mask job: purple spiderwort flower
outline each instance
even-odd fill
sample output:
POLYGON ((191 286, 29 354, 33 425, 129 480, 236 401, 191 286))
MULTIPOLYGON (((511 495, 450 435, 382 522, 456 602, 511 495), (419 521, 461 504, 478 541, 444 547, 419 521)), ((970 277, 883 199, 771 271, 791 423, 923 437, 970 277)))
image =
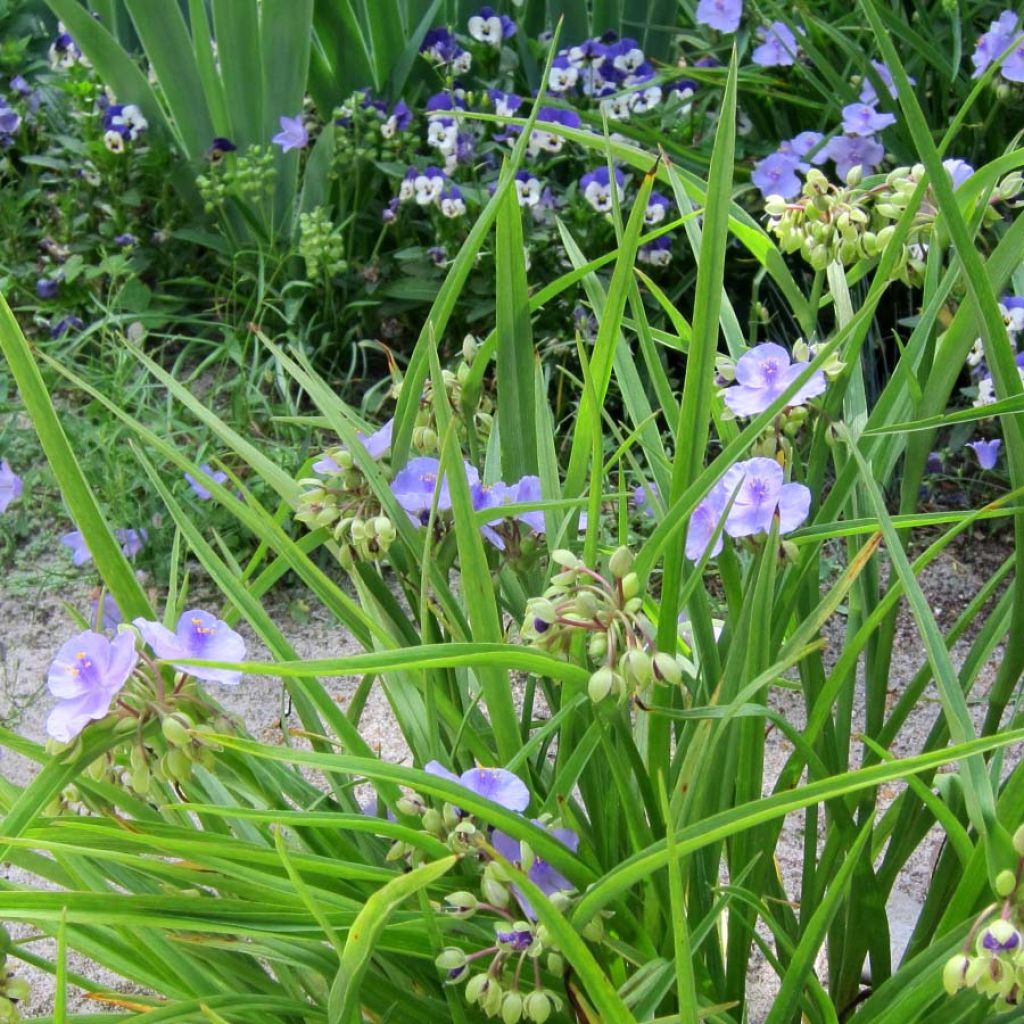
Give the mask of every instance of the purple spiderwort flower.
POLYGON ((801 189, 801 181, 797 173, 800 161, 794 155, 776 152, 756 162, 750 179, 764 197, 776 195, 788 200, 798 195, 801 189))
MULTIPOLYGON (((997 58, 1013 44, 1020 44, 1024 37, 1017 32, 1018 18, 1013 10, 1005 10, 997 20, 991 23, 987 32, 980 36, 971 59, 975 69, 971 78, 979 78, 997 58)), ((1020 81, 1023 79, 1011 77, 1017 69, 1010 64, 1019 61, 1019 50, 1015 50, 1005 61, 999 72, 1010 81, 1020 81), (1006 74, 1009 66, 1011 74, 1006 74)))
POLYGON ((23 480, 13 472, 8 461, 5 459, 0 462, 0 514, 3 514, 11 503, 20 498, 23 492, 23 480))
POLYGON ((122 553, 129 559, 134 558, 141 550, 148 537, 148 531, 143 528, 138 529, 121 529, 115 530, 115 537, 121 545, 122 553))
POLYGON ((873 137, 865 136, 839 135, 833 138, 815 155, 812 162, 819 165, 828 159, 834 160, 837 177, 845 181, 851 169, 855 166, 861 166, 866 173, 871 173, 884 158, 884 147, 873 137))
POLYGON ((113 241, 118 245, 125 248, 137 245, 138 241, 136 236, 129 232, 125 232, 114 237, 113 241))
MULTIPOLYGON (((149 533, 143 528, 137 529, 118 529, 114 531, 115 537, 121 546, 122 553, 128 558, 132 558, 142 549, 149 533)), ((93 559, 81 531, 72 531, 60 537, 60 543, 71 551, 74 566, 78 566, 88 563, 93 559)))
MULTIPOLYGON (((498 508, 508 501, 508 487, 502 482, 498 481, 492 484, 485 484, 477 482, 471 486, 470 492, 471 502, 473 510, 479 512, 498 508)), ((493 528, 500 524, 504 517, 500 515, 481 525, 480 530, 485 539, 499 550, 505 550, 505 542, 493 528)))
POLYGON ((752 62, 762 67, 790 66, 794 64, 798 50, 798 45, 794 32, 783 21, 774 21, 765 27, 760 27, 757 31, 757 35, 761 42, 753 51, 751 55, 752 62))
POLYGON ((60 286, 60 282, 59 278, 39 278, 36 283, 35 290, 37 295, 40 299, 47 300, 52 299, 57 297, 60 286))
POLYGON ((92 557, 85 543, 84 537, 80 531, 73 531, 63 535, 60 539, 60 543, 71 551, 74 566, 80 566, 91 561, 92 557))
POLYGON ((29 95, 33 90, 26 78, 19 73, 10 79, 9 86, 11 90, 24 97, 29 95))
POLYGON ((468 770, 459 776, 447 769, 436 760, 432 760, 424 766, 424 770, 430 774, 456 783, 473 793, 491 801, 508 810, 519 812, 524 811, 530 802, 530 792, 520 778, 511 772, 499 767, 479 767, 468 770))
POLYGON ((652 483, 645 483, 636 487, 633 493, 633 503, 639 513, 646 517, 654 517, 656 513, 654 501, 660 497, 660 492, 658 486, 652 483))
POLYGON ((933 451, 929 453, 926 463, 926 474, 938 474, 944 472, 944 467, 941 455, 938 451, 933 451))
POLYGON ((604 213, 611 211, 613 204, 613 196, 621 201, 625 178, 623 173, 617 167, 614 171, 614 178, 610 175, 608 165, 602 165, 580 177, 579 182, 580 189, 585 199, 597 212, 604 213))
POLYGON ((241 671, 232 669, 181 665, 175 663, 174 659, 187 658, 227 662, 238 662, 244 659, 246 651, 245 641, 223 621, 200 609, 189 609, 182 614, 174 632, 160 623, 137 618, 133 622, 145 641, 152 649, 157 658, 171 662, 175 668, 198 679, 232 685, 239 683, 242 677, 241 671))
MULTIPOLYGON (((519 480, 506 488, 506 500, 511 503, 521 503, 540 502, 542 498, 540 477, 534 475, 525 475, 519 480)), ((542 534, 546 532, 544 513, 540 510, 519 512, 513 517, 518 521, 528 526, 534 533, 542 534)))
MULTIPOLYGON (((887 65, 879 61, 872 60, 871 64, 885 88, 887 98, 896 99, 897 93, 892 74, 887 65)), ((876 89, 869 75, 865 74, 863 77, 859 96, 860 102, 873 106, 877 104, 879 99, 876 89)), ((911 86, 916 85, 916 79, 908 75, 908 81, 911 86)))
POLYGON ((100 633, 85 631, 68 640, 60 649, 49 670, 47 684, 51 693, 58 698, 58 703, 49 716, 46 724, 47 734, 61 742, 70 742, 91 721, 105 718, 116 695, 122 688, 137 664, 138 658, 133 635, 129 632, 121 633, 112 641, 100 633))
MULTIPOLYGON (((703 557, 720 525, 725 509, 728 496, 724 495, 721 485, 717 484, 695 508, 690 518, 685 545, 685 555, 692 561, 697 562, 703 557)), ((709 553, 709 557, 716 557, 722 551, 724 531, 720 531, 709 553)))
POLYGON ((964 160, 955 158, 943 160, 943 167, 949 175, 954 192, 958 188, 975 173, 975 169, 964 160))
POLYGON ((490 6, 485 6, 468 19, 467 27, 470 35, 476 41, 496 47, 500 47, 502 41, 512 37, 516 32, 516 23, 506 15, 498 15, 490 6))
POLYGON ((719 482, 726 501, 734 494, 733 502, 727 513, 725 530, 732 537, 749 536, 768 531, 774 518, 778 516, 780 534, 791 532, 804 522, 809 512, 811 495, 807 487, 798 483, 785 483, 782 467, 773 459, 757 457, 731 467, 719 482))
MULTIPOLYGON (((191 474, 186 472, 184 478, 199 499, 204 501, 212 498, 212 492, 191 474)), ((223 471, 213 469, 207 462, 199 466, 203 474, 217 484, 223 484, 228 478, 228 474, 223 471)))
POLYGON ((843 130, 847 135, 862 136, 872 136, 897 122, 894 114, 877 111, 873 105, 862 103, 853 103, 842 108, 843 124, 843 130))
POLYGON ((7 105, 7 101, 0 96, 0 135, 9 136, 17 132, 21 124, 22 120, 21 115, 15 110, 7 105))
POLYGON ((980 468, 987 470, 993 469, 998 461, 999 451, 1003 443, 1001 439, 993 439, 968 442, 966 446, 973 450, 977 458, 980 468))
MULTIPOLYGON (((554 893, 574 889, 572 883, 548 863, 538 856, 534 856, 533 862, 526 873, 529 880, 548 896, 554 893)), ((521 867, 521 850, 519 841, 497 829, 492 836, 492 845, 501 856, 514 865, 521 867)), ((534 823, 545 830, 573 853, 578 850, 579 836, 571 829, 547 827, 542 821, 534 819, 534 823)), ((536 920, 536 915, 528 900, 514 884, 512 890, 524 913, 531 920, 536 920)))
POLYGON ((743 0, 700 0, 696 12, 696 20, 698 24, 705 25, 724 33, 733 33, 738 29, 743 10, 743 0))
MULTIPOLYGON (((736 416, 754 416, 768 409, 804 371, 809 365, 805 362, 791 363, 791 356, 783 347, 768 341, 751 348, 736 362, 736 383, 725 390, 723 396, 727 406, 736 416)), ((803 405, 808 399, 821 394, 827 388, 823 372, 816 371, 788 402, 789 407, 803 405)))
POLYGON ((106 631, 115 631, 124 620, 119 607, 114 599, 110 594, 105 592, 101 603, 98 599, 90 602, 90 619, 93 625, 93 629, 98 632, 102 629, 106 631))
MULTIPOLYGON (((437 511, 451 510, 451 498, 447 476, 443 477, 437 487, 440 466, 439 460, 431 457, 420 457, 411 460, 396 475, 391 483, 391 489, 398 503, 417 525, 426 525, 434 499, 435 487, 437 488, 437 511)), ((469 464, 464 463, 468 483, 471 490, 480 483, 478 471, 469 464)))
POLYGON ((996 955, 1011 952, 1017 949, 1021 943, 1021 935, 1011 923, 1003 918, 989 924, 979 937, 978 944, 978 952, 985 951, 996 955))
POLYGON ((272 137, 272 142, 281 147, 283 152, 286 153, 293 149, 302 149, 308 145, 309 137, 301 113, 295 117, 279 116, 279 123, 281 131, 272 137))

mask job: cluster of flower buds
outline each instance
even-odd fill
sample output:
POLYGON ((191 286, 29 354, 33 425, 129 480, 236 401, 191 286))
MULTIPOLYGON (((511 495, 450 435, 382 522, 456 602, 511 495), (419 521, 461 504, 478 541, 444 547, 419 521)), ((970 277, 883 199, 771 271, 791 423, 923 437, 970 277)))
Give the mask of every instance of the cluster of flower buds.
POLYGON ((366 90, 359 90, 351 95, 348 100, 334 111, 334 147, 331 172, 334 177, 350 173, 353 160, 384 161, 400 160, 403 152, 415 144, 410 130, 413 120, 412 112, 404 102, 400 101, 390 109, 384 101, 375 98, 366 90))
POLYGON ((633 555, 627 547, 618 547, 608 559, 608 579, 589 567, 570 551, 559 549, 552 553, 552 558, 563 570, 554 575, 544 596, 528 600, 522 635, 528 642, 545 650, 564 652, 581 631, 589 635, 587 650, 592 663, 597 666, 590 677, 588 692, 595 703, 611 694, 620 699, 641 692, 654 683, 681 683, 683 667, 676 655, 654 650, 653 629, 643 613, 639 577, 632 571, 633 555))
MULTIPOLYGON (((478 438, 485 444, 492 428, 494 415, 494 401, 484 387, 474 395, 475 403, 470 403, 465 387, 470 377, 471 369, 479 348, 477 341, 472 335, 467 335, 463 341, 460 360, 454 370, 446 369, 442 370, 442 383, 450 408, 460 423, 460 439, 465 440, 471 424, 478 438)), ((440 450, 434 408, 434 382, 429 378, 425 383, 411 439, 412 447, 422 455, 436 455, 440 450)), ((392 390, 396 400, 401 391, 402 384, 398 382, 392 390)))
MULTIPOLYGON (((843 186, 832 184, 819 169, 808 170, 800 196, 790 201, 775 194, 767 198, 768 229, 777 237, 783 252, 798 252, 815 270, 822 270, 835 261, 847 266, 882 255, 895 235, 895 222, 902 216, 925 171, 922 164, 895 168, 881 182, 862 187, 862 168, 852 167, 843 186)), ((921 203, 894 270, 897 277, 908 285, 921 284, 928 244, 937 218, 937 203, 930 189, 921 203)), ((1024 178, 1015 171, 996 185, 984 214, 984 224, 1000 220, 999 203, 1015 200, 1021 192, 1024 178)), ((974 172, 964 161, 950 160, 944 165, 955 189, 974 172)))
POLYGON ((356 465, 351 453, 343 447, 336 447, 328 450, 314 468, 322 475, 298 481, 305 489, 300 499, 296 519, 307 524, 311 529, 326 528, 332 530, 334 540, 339 546, 339 557, 346 568, 358 561, 373 561, 384 557, 397 535, 394 524, 382 511, 371 493, 365 478, 356 465))
MULTIPOLYGON (((510 914, 507 919, 495 922, 495 944, 470 954, 457 947, 446 947, 435 960, 436 965, 447 974, 448 985, 465 984, 465 999, 471 1005, 478 1005, 488 1016, 501 1018, 504 1024, 518 1024, 521 1020, 543 1024, 553 1012, 561 1009, 562 1001, 559 995, 541 984, 540 965, 543 959, 550 973, 561 976, 565 967, 558 951, 547 948, 543 927, 531 922, 514 919, 510 914), (522 988, 523 965, 532 964, 533 986, 527 991, 522 988), (473 973, 472 964, 489 959, 487 970, 481 973, 473 973), (507 968, 512 968, 513 978, 507 978, 507 968)), ((471 893, 455 893, 447 900, 458 912, 460 899, 473 898, 471 893)))
POLYGON ((197 176, 196 183, 206 213, 211 213, 223 206, 229 196, 234 195, 254 203, 259 203, 269 195, 273 189, 276 177, 276 170, 274 166, 275 155, 271 147, 252 145, 243 153, 235 154, 235 159, 229 163, 222 160, 211 164, 209 173, 197 176))
POLYGON ((995 883, 996 893, 1002 902, 997 917, 992 918, 993 908, 989 907, 981 916, 966 943, 963 951, 951 958, 944 967, 942 978, 945 989, 951 996, 963 988, 972 988, 982 995, 992 998, 997 1009, 1010 1009, 1024 1005, 1024 864, 1024 825, 1013 836, 1014 848, 1021 859, 1015 871, 1005 870, 998 875, 995 883))
POLYGON ((15 976, 7 966, 8 953, 11 948, 11 940, 7 930, 0 926, 0 1024, 17 1024, 23 1019, 18 1009, 18 1004, 26 1000, 30 993, 30 987, 25 979, 15 976))
POLYGON ((341 226, 333 223, 324 207, 318 207, 314 210, 301 213, 299 219, 299 253, 305 263, 307 279, 312 282, 342 273, 348 268, 344 256, 345 247, 341 226))

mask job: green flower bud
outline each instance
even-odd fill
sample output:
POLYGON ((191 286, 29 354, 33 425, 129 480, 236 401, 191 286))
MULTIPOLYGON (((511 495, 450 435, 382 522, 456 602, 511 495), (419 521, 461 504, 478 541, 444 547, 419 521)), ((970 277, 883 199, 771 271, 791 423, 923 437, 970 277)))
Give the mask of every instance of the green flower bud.
POLYGON ((996 876, 994 889, 997 895, 1002 898, 1010 896, 1016 887, 1016 877, 1013 871, 1007 870, 1003 870, 996 876))
POLYGON ((13 977, 8 979, 5 985, 5 995, 10 999, 14 1001, 24 1001, 28 999, 31 993, 31 987, 26 979, 19 977, 13 977))
POLYGON ((582 929, 582 933, 584 937, 593 942, 599 942, 603 940, 605 932, 603 920, 599 914, 589 921, 582 929))
POLYGON ((477 341, 471 334, 467 334, 464 338, 462 344, 462 356, 465 362, 471 365, 477 353, 479 347, 477 341))
POLYGON ((446 830, 445 821, 441 813, 435 809, 432 808, 425 811, 422 815, 422 824, 424 829, 429 833, 436 836, 443 835, 446 830))
POLYGON ((602 632, 593 633, 588 642, 588 655, 595 661, 599 661, 605 657, 608 647, 607 633, 602 632))
POLYGON ((465 952, 458 948, 450 947, 443 950, 435 959, 435 963, 437 967, 443 970, 453 970, 465 966, 467 962, 467 956, 465 952))
POLYGON ((556 549, 551 555, 551 560, 556 563, 568 569, 576 570, 582 565, 581 561, 570 551, 563 549, 556 549))
POLYGON ((481 1007, 488 1016, 494 1016, 499 1010, 501 1006, 503 997, 503 991, 499 982, 495 979, 490 979, 480 1003, 481 1007))
POLYGON ((485 988, 490 980, 486 974, 477 974, 470 979, 466 986, 465 995, 466 1001, 471 1004, 476 1003, 483 996, 485 996, 485 988))
POLYGON ((771 195, 766 198, 764 206, 766 212, 769 216, 778 218, 784 216, 787 210, 787 205, 786 201, 782 196, 776 195, 771 195))
POLYGON ((503 1024, 518 1024, 523 1014, 523 998, 518 992, 510 991, 504 994, 501 1004, 501 1017, 503 1024))
POLYGON ((535 990, 526 996, 523 1007, 526 1017, 534 1024, 545 1024, 552 1011, 551 1002, 545 993, 539 990, 535 990))
POLYGON ((479 901, 475 895, 468 891, 458 891, 445 897, 445 902, 453 912, 462 914, 475 912, 479 905, 479 901))
POLYGON ((426 811, 426 806, 421 797, 416 793, 401 796, 396 802, 396 809, 402 814, 413 817, 421 815, 426 811))
POLYGON ((627 601, 639 595, 640 591, 640 583, 639 578, 635 572, 629 572, 621 578, 621 587, 623 598, 627 601))
POLYGON ((947 994, 954 995, 964 986, 966 973, 971 963, 970 958, 963 954, 958 954, 949 959, 942 970, 942 982, 947 994))
POLYGON ((588 695, 593 702, 597 703, 605 699, 611 691, 615 683, 615 674, 611 668, 605 666, 593 672, 588 683, 588 695))
POLYGON ((191 742, 190 730, 194 727, 194 721, 187 715, 181 712, 173 712, 162 719, 161 726, 162 732, 166 740, 174 747, 184 747, 191 742))
POLYGON ((631 572, 634 559, 633 555, 629 548, 625 546, 620 546, 614 551, 609 560, 609 570, 614 577, 621 579, 631 572))
POLYGON ((656 652, 651 660, 651 667, 654 678, 660 682, 676 685, 680 684, 682 680, 682 669, 676 658, 664 652, 656 652))
POLYGON ((619 664, 619 670, 622 676, 633 684, 634 688, 640 688, 644 686, 650 681, 652 674, 652 666, 651 657, 644 651, 635 648, 626 651, 620 659, 619 664))
POLYGON ((510 903, 510 895, 508 889, 499 882, 490 877, 484 876, 481 882, 481 890, 484 896, 486 902, 501 908, 505 908, 510 903))
POLYGON ((1024 825, 1021 825, 1015 832, 1012 839, 1013 846, 1015 851, 1019 856, 1024 857, 1024 825))

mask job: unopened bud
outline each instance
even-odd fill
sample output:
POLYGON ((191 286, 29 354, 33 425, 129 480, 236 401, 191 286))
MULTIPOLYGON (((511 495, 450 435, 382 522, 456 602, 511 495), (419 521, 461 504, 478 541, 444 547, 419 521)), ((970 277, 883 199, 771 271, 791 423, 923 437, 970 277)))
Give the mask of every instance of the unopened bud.
POLYGON ((611 691, 615 682, 615 674, 610 667, 605 666, 593 672, 588 683, 588 696, 596 704, 606 698, 611 691))
POLYGON ((509 893, 506 887, 492 878, 485 876, 481 882, 481 890, 487 902, 495 906, 502 908, 506 907, 509 902, 509 893))
POLYGON ((964 986, 966 972, 971 963, 970 958, 963 954, 959 954, 949 959, 945 965, 942 974, 942 982, 947 994, 954 995, 964 986))
POLYGON ((191 741, 190 731, 194 726, 192 719, 180 712, 175 712, 164 717, 161 723, 162 734, 172 746, 181 747, 188 745, 191 741))
POLYGON ((443 950, 435 959, 436 966, 443 970, 452 970, 465 966, 467 959, 466 953, 460 949, 451 947, 443 950))
POLYGON ((656 652, 651 660, 652 674, 656 680, 677 686, 682 680, 682 670, 676 658, 664 652, 656 652))
POLYGON ((621 579, 630 573, 634 559, 633 555, 629 548, 625 546, 620 546, 611 555, 609 561, 609 569, 614 577, 621 579))
POLYGON ((1013 871, 1007 870, 1003 870, 997 875, 994 886, 996 894, 1002 898, 1010 896, 1016 887, 1016 877, 1013 871))
POLYGON ((472 893, 468 891, 458 891, 445 897, 445 903, 454 911, 460 913, 472 913, 478 908, 479 902, 476 896, 472 893))
POLYGON ((629 572, 622 577, 621 582, 622 593, 625 600, 629 600, 639 595, 640 591, 640 583, 639 578, 635 572, 629 572))
POLYGON ((524 1009, 526 1017, 534 1024, 544 1024, 550 1016, 552 1009, 550 1000, 545 993, 538 990, 527 995, 524 1002, 524 1009))
POLYGON ((511 991, 504 994, 501 1004, 501 1017, 503 1024, 518 1024, 523 1014, 523 997, 517 992, 511 991))
POLYGON ((1024 825, 1021 825, 1015 832, 1012 839, 1013 846, 1015 851, 1019 856, 1024 857, 1024 825))

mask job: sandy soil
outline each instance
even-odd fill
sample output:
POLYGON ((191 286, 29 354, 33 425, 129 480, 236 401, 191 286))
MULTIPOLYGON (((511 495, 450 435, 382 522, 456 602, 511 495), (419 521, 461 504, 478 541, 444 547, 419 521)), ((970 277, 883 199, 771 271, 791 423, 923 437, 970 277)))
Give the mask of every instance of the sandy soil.
MULTIPOLYGON (((0 582, 0 720, 28 736, 39 739, 52 701, 42 685, 50 661, 63 638, 74 628, 63 601, 84 611, 89 603, 89 574, 85 569, 58 596, 43 577, 38 587, 11 592, 0 582)), ((923 576, 924 586, 941 625, 948 626, 1007 553, 1000 543, 966 545, 944 557, 923 576)), ((236 688, 221 688, 217 698, 245 721, 253 735, 272 741, 280 736, 282 700, 281 684, 262 678, 236 688)), ((890 905, 891 925, 897 956, 911 929, 928 884, 938 838, 922 845, 895 891, 890 905)), ((310 622, 299 624, 286 614, 291 597, 279 597, 277 620, 303 657, 326 657, 356 650, 346 631, 314 610, 310 622)), ((383 695, 375 692, 363 716, 363 735, 386 759, 402 761, 408 753, 383 695)), ((918 669, 922 659, 921 646, 912 622, 906 616, 901 622, 890 686, 896 695, 918 669)), ((930 691, 901 735, 897 752, 907 753, 920 747, 939 710, 930 691)), ((802 819, 791 817, 778 848, 778 862, 785 880, 799 878, 802 819)), ((755 1024, 765 1018, 777 987, 769 969, 756 962, 751 969, 751 1021, 755 1024)), ((18 967, 32 982, 32 998, 23 1009, 28 1018, 52 1012, 53 988, 51 979, 39 971, 18 967)), ((766 793, 790 752, 789 744, 774 732, 770 733, 766 769, 766 793)), ((796 726, 803 723, 802 697, 796 693, 778 689, 771 702, 796 726)), ((0 775, 21 785, 31 777, 32 766, 0 749, 0 775)), ((78 957, 71 967, 116 990, 128 991, 123 981, 78 957)), ((96 1012, 102 1008, 75 992, 70 1009, 96 1012)), ((842 641, 842 622, 836 619, 827 634, 833 652, 842 641)), ((354 681, 338 680, 333 688, 342 703, 353 692, 354 681)), ((977 696, 983 694, 992 680, 993 666, 985 666, 977 696)), ((965 654, 968 637, 952 652, 958 662, 965 654)), ((46 939, 32 945, 41 954, 53 947, 46 939)), ((258 658, 263 653, 250 635, 251 653, 258 658)), ((10 881, 24 881, 17 871, 6 869, 10 881)), ((858 685, 857 712, 864 712, 858 685)))

